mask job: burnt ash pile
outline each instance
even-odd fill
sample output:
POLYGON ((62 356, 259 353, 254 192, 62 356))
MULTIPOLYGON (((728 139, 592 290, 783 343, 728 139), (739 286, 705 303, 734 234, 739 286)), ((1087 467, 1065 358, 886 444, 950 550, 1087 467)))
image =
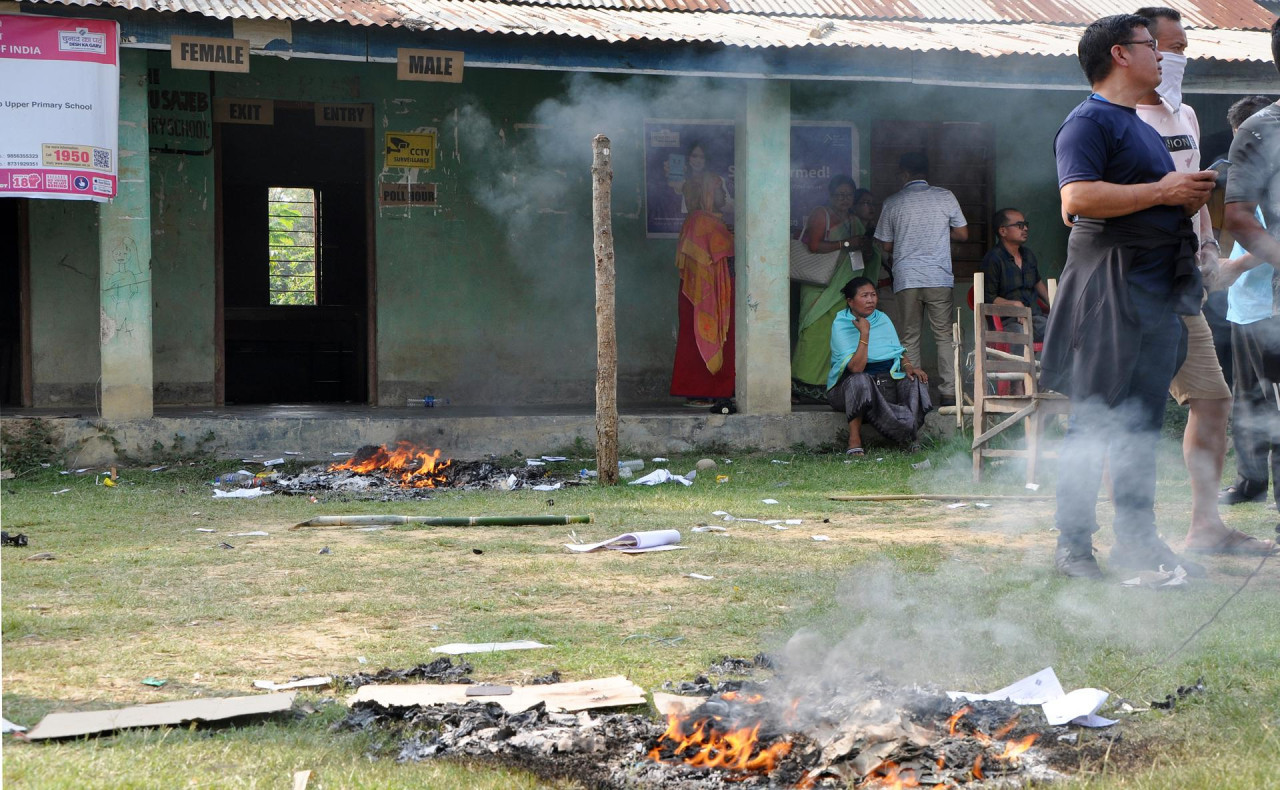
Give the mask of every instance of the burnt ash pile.
MULTIPOLYGON (((574 780, 593 788, 689 788, 794 787, 798 788, 1011 787, 1058 779, 1081 762, 1080 733, 1068 726, 1048 726, 1038 708, 1024 708, 1005 702, 956 703, 939 690, 896 686, 872 675, 844 679, 843 684, 800 684, 780 673, 774 677, 695 682, 696 686, 736 685, 661 721, 631 713, 551 713, 543 704, 512 714, 493 702, 390 708, 371 702, 358 702, 338 728, 375 730, 393 739, 391 750, 401 761, 441 758, 485 759, 518 767, 549 778, 574 780)), ((741 663, 759 669, 749 658, 741 663)))
POLYGON ((439 451, 420 451, 404 442, 394 450, 371 445, 360 448, 345 462, 312 466, 296 475, 276 478, 270 485, 273 490, 286 495, 339 495, 346 498, 389 501, 431 498, 432 493, 441 489, 462 490, 515 490, 540 485, 579 485, 583 481, 575 475, 554 476, 543 466, 504 466, 492 460, 462 461, 439 458, 439 451))

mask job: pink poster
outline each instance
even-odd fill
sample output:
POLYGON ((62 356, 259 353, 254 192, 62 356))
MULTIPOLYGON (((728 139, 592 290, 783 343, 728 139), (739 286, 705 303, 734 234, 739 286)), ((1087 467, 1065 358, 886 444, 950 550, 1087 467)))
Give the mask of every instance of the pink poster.
POLYGON ((45 17, 22 14, 0 14, 0 130, 0 196, 104 201, 116 195, 117 182, 119 94, 119 29, 115 21, 45 17))

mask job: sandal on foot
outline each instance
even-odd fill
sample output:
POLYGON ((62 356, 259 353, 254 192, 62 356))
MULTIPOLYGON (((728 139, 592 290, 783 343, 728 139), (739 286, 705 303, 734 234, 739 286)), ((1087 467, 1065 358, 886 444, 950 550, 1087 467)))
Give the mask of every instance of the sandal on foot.
POLYGON ((1276 553, 1278 547, 1274 541, 1259 539, 1237 530, 1232 530, 1215 543, 1207 545, 1194 545, 1188 544, 1184 546, 1184 551, 1191 554, 1208 555, 1258 556, 1269 556, 1276 553))
POLYGON ((847 449, 845 454, 848 456, 861 456, 865 455, 865 450, 861 447, 847 449))

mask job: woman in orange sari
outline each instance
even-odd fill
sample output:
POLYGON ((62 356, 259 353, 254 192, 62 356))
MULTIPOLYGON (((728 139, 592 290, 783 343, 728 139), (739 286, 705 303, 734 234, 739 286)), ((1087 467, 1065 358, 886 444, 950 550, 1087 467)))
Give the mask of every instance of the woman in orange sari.
POLYGON ((734 394, 733 280, 730 265, 734 250, 733 236, 721 217, 731 202, 723 178, 707 170, 705 148, 695 141, 689 148, 686 158, 686 174, 682 192, 687 214, 678 238, 676 265, 680 272, 680 294, 678 300, 679 328, 670 394, 689 398, 691 405, 710 405, 711 400, 732 398, 734 394))

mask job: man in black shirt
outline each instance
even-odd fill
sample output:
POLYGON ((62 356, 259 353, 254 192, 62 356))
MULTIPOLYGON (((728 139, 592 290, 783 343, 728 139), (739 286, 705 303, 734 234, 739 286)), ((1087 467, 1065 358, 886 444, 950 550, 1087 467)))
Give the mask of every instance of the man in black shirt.
POLYGON ((984 302, 998 304, 1021 304, 1031 309, 1034 341, 1042 342, 1046 321, 1046 312, 1038 305, 1041 300, 1048 304, 1047 288, 1039 273, 1036 258, 1032 250, 1024 246, 1029 236, 1029 223, 1021 212, 1011 207, 995 212, 991 225, 998 231, 999 243, 987 253, 982 262, 985 283, 984 302))

